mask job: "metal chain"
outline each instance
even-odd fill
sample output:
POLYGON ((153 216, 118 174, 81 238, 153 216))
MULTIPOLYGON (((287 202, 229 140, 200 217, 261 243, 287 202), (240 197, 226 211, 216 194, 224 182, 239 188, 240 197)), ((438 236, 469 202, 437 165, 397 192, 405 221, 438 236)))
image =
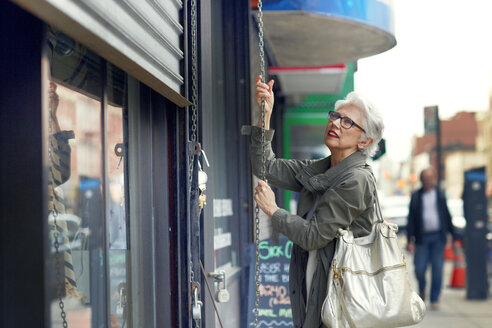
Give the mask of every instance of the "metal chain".
POLYGON ((55 229, 54 235, 55 239, 54 244, 56 255, 55 257, 56 261, 56 269, 55 278, 57 282, 57 291, 58 301, 59 307, 61 311, 60 315, 63 321, 63 327, 66 328, 69 326, 66 320, 66 314, 64 308, 64 304, 63 300, 61 296, 62 294, 62 290, 64 287, 63 280, 60 268, 60 259, 59 246, 58 237, 59 233, 56 227, 57 223, 56 218, 57 218, 57 214, 55 209, 53 209, 53 213, 55 229))
MULTIPOLYGON (((259 245, 260 239, 260 219, 259 215, 260 210, 258 205, 256 202, 255 211, 255 282, 256 286, 254 316, 254 327, 258 327, 258 321, 260 290, 260 269, 259 265, 260 259, 259 245)), ((258 10, 257 16, 258 20, 259 53, 260 59, 260 72, 263 83, 265 80, 265 67, 264 44, 263 23, 262 0, 258 0, 257 6, 258 10)), ((261 118, 262 126, 261 131, 262 151, 261 179, 265 180, 265 140, 265 99, 262 97, 261 104, 261 118)))
MULTIPOLYGON (((197 140, 197 133, 198 119, 197 110, 198 104, 197 69, 197 17, 196 0, 191 0, 191 28, 192 44, 191 48, 192 56, 192 103, 191 107, 192 121, 191 127, 190 140, 195 144, 197 140)), ((189 159, 189 185, 191 189, 191 185, 193 176, 193 157, 194 155, 191 151, 189 159)))
POLYGON ((191 0, 191 24, 192 46, 192 107, 191 105, 192 113, 192 118, 191 139, 194 143, 197 141, 197 124, 198 118, 197 114, 198 102, 198 88, 197 83, 198 79, 197 56, 197 13, 196 0, 191 0))
POLYGON ((257 16, 258 20, 258 29, 259 45, 260 67, 260 73, 264 82, 265 78, 265 63, 264 46, 264 42, 263 21, 262 0, 258 0, 257 6, 258 10, 257 16))
MULTIPOLYGON (((55 239, 54 243, 55 251, 55 262, 56 260, 55 278, 57 285, 57 294, 59 307, 61 311, 60 315, 63 321, 63 327, 67 328, 68 324, 66 318, 66 313, 64 309, 64 303, 62 297, 62 289, 65 288, 64 284, 64 280, 65 280, 62 276, 60 266, 60 258, 59 245, 58 238, 59 232, 57 228, 57 212, 54 201, 55 195, 54 186, 52 185, 53 194, 52 207, 52 213, 54 220, 54 235, 55 239)), ((54 110, 51 104, 49 106, 49 121, 48 132, 49 130, 48 139, 48 152, 50 168, 53 162, 51 146, 51 142, 49 139, 52 135, 53 131, 52 126, 52 114, 54 110)), ((52 174, 51 170, 48 174, 52 174)))
MULTIPOLYGON (((191 127, 190 139, 194 147, 196 147, 197 138, 198 116, 197 112, 198 110, 198 71, 197 64, 198 60, 197 55, 197 7, 196 0, 191 0, 191 45, 192 61, 191 65, 192 77, 192 97, 191 114, 192 118, 191 127)), ((191 198, 193 175, 193 167, 195 152, 190 151, 189 160, 189 194, 191 198)), ((193 260, 190 258, 190 279, 191 285, 195 282, 194 267, 193 260)), ((194 319, 194 323, 195 327, 201 327, 201 319, 194 319)), ((195 297, 194 293, 191 294, 195 297)))

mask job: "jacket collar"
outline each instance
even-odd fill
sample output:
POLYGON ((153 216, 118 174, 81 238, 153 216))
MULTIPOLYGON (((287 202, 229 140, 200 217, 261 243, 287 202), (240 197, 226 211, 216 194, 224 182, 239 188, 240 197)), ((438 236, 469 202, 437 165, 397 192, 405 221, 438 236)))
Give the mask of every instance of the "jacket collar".
POLYGON ((336 182, 336 180, 344 176, 344 173, 349 171, 354 167, 367 165, 366 162, 367 157, 361 152, 357 151, 349 156, 333 167, 331 169, 331 156, 325 158, 317 161, 305 167, 301 171, 297 173, 296 177, 301 184, 308 190, 313 193, 317 192, 322 193, 326 191, 331 186, 336 182))
MULTIPOLYGON (((441 193, 438 187, 436 186, 435 185, 432 189, 432 190, 436 190, 436 194, 438 198, 441 196, 441 193)), ((419 195, 422 196, 424 192, 425 192, 423 188, 421 187, 418 191, 419 195)))

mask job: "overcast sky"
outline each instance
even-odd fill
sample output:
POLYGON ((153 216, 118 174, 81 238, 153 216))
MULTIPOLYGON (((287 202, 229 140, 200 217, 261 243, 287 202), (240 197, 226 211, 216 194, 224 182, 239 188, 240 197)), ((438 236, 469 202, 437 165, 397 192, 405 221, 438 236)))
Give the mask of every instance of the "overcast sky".
POLYGON ((355 90, 368 97, 380 110, 384 116, 386 128, 384 135, 387 141, 387 155, 397 161, 408 160, 410 153, 412 135, 423 135, 423 106, 438 104, 441 118, 445 119, 462 110, 475 111, 483 111, 488 108, 490 91, 492 87, 492 0, 394 0, 395 16, 395 30, 397 46, 387 52, 358 61, 358 71, 355 75, 355 90))

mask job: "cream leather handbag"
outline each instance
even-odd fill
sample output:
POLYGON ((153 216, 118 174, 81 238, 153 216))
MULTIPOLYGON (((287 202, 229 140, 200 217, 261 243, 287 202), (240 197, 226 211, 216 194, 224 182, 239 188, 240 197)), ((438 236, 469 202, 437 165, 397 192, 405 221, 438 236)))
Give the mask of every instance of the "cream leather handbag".
POLYGON ((348 327, 353 328, 373 327, 384 328, 406 326, 416 324, 422 320, 426 312, 426 305, 416 292, 412 289, 407 272, 405 260, 397 241, 396 233, 398 229, 396 224, 386 222, 382 218, 380 207, 376 197, 375 211, 378 218, 373 225, 372 231, 368 236, 355 238, 350 230, 339 230, 337 243, 331 269, 328 277, 327 294, 321 313, 322 321, 327 327, 334 328, 348 327))

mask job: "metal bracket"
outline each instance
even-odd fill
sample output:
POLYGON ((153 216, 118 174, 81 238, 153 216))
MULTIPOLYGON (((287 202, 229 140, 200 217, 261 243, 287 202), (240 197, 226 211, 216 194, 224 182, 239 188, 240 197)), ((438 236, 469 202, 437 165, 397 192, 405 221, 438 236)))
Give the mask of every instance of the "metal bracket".
POLYGON ((200 155, 201 153, 201 145, 199 142, 195 142, 189 141, 188 143, 188 147, 187 152, 188 150, 188 156, 193 155, 200 155))
POLYGON ((225 271, 222 270, 218 272, 211 272, 207 273, 207 275, 209 278, 213 278, 214 280, 218 282, 222 282, 224 281, 226 277, 225 275, 225 271))
POLYGON ((201 292, 201 285, 197 282, 192 282, 191 285, 190 294, 194 295, 193 294, 196 287, 197 290, 197 293, 200 294, 201 292))

